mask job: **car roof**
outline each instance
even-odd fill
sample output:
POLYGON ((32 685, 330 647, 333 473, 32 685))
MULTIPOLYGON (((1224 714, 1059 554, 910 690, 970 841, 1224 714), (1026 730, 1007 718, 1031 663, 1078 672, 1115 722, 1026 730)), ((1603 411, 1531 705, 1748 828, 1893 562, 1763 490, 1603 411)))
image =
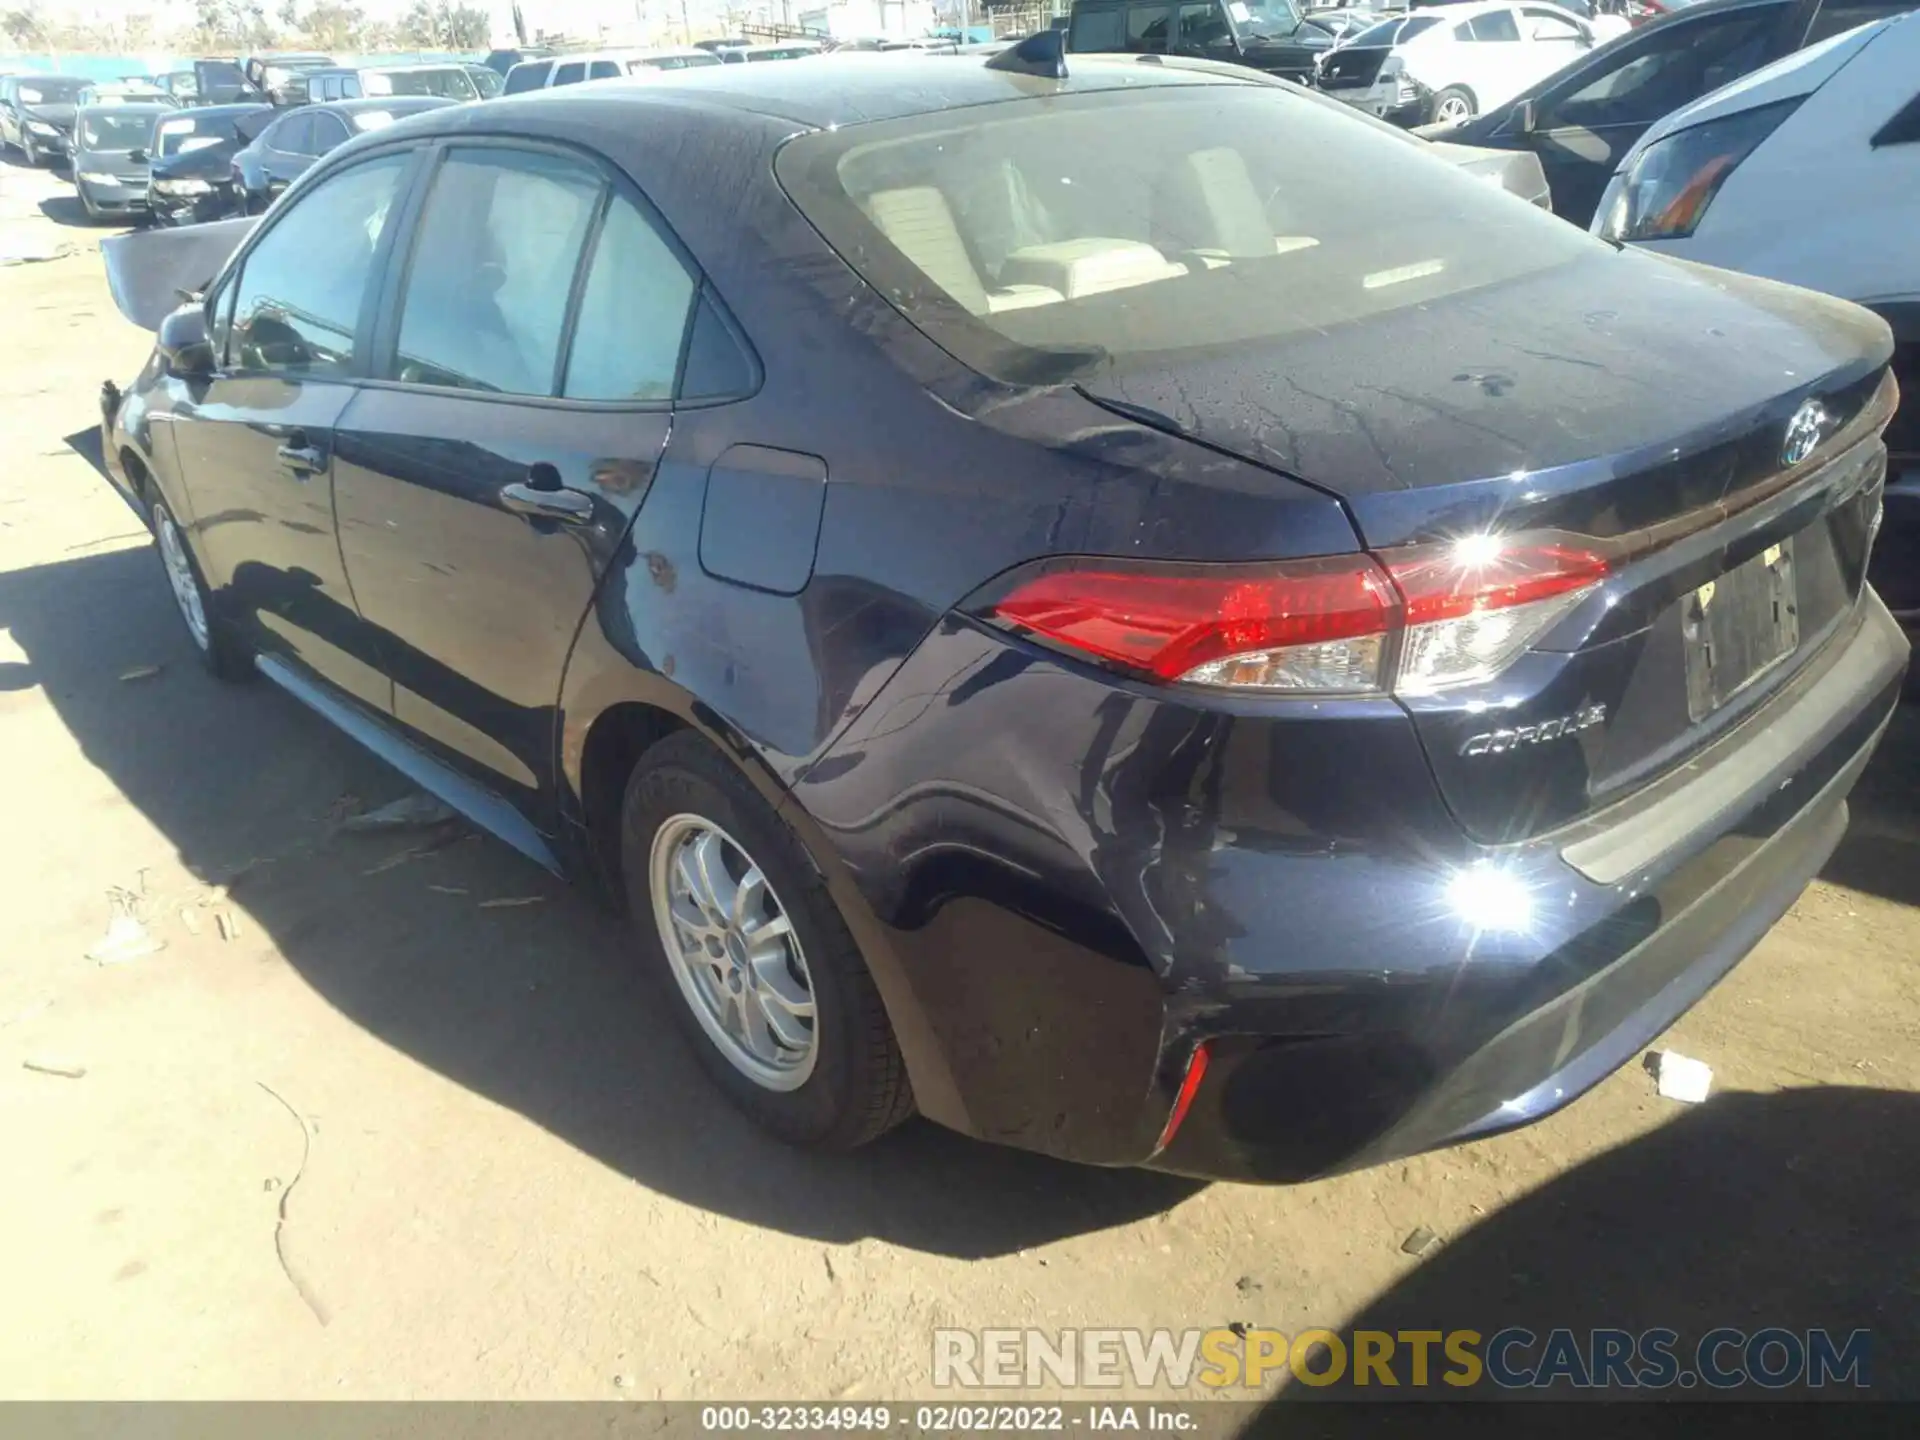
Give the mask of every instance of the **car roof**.
POLYGON ((252 102, 237 102, 218 105, 181 108, 176 107, 176 114, 191 119, 237 117, 248 114, 256 113, 274 108, 265 101, 252 102))
POLYGON ((1058 81, 993 69, 960 56, 899 52, 883 57, 822 55, 811 65, 724 65, 665 71, 649 79, 628 77, 520 93, 487 102, 488 120, 509 123, 526 106, 573 106, 575 114, 617 124, 627 107, 642 104, 758 113, 817 128, 909 117, 947 109, 1055 95, 1198 85, 1263 85, 1280 83, 1241 67, 1207 67, 1177 63, 1141 64, 1132 56, 1069 55, 1069 78, 1058 81))

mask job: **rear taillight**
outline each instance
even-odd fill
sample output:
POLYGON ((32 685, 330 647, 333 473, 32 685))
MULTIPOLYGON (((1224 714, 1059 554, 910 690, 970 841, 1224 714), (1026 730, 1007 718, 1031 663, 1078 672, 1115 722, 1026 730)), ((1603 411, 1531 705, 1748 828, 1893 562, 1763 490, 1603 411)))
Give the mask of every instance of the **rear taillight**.
POLYGON ((1477 682, 1499 673, 1608 572, 1603 553, 1570 536, 1474 537, 1452 543, 1253 566, 1160 565, 1090 558, 1054 559, 1021 569, 997 586, 977 611, 993 623, 1145 678, 1231 690, 1325 695, 1416 694, 1477 682))

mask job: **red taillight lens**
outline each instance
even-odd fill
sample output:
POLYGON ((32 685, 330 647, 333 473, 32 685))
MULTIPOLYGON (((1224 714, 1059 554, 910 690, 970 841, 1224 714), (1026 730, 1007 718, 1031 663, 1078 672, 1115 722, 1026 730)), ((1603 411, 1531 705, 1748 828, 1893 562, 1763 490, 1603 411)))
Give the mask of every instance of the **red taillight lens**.
POLYGON ((1382 638, 1388 633, 1396 601, 1386 576, 1365 556, 1342 556, 1257 567, 1150 567, 1103 561, 1054 562, 1017 581, 989 610, 992 618, 1057 644, 1170 681, 1238 684, 1262 688, 1377 689, 1382 638), (1337 684, 1290 685, 1277 673, 1264 685, 1253 673, 1254 657, 1299 649, 1309 670, 1324 669, 1337 684), (1214 678, 1223 666, 1234 671, 1239 679, 1214 678))
POLYGON ((1484 679, 1502 669, 1608 570, 1603 552, 1573 537, 1540 536, 1474 537, 1445 544, 1259 566, 1160 566, 1099 559, 1050 560, 1017 575, 985 609, 987 618, 1055 645, 1162 680, 1232 689, 1325 694, 1416 693, 1484 679))
POLYGON ((1186 1071, 1155 1148, 1156 1153, 1165 1149, 1173 1140, 1186 1116, 1206 1074, 1209 1061, 1209 1043, 1203 1040, 1192 1053, 1186 1071))

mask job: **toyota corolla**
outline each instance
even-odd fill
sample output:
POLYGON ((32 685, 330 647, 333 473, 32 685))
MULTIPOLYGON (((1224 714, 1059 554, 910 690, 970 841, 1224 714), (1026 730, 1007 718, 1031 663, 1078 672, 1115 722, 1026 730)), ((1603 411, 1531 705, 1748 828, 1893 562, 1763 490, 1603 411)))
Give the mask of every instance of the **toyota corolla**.
POLYGON ((264 675, 537 862, 598 884, 632 916, 633 950, 719 1087, 788 1141, 845 1149, 917 1112, 968 1134, 1080 1160, 1293 1180, 1507 1129, 1560 1107, 1638 1051, 1747 953, 1820 868, 1846 825, 1846 799, 1896 700, 1908 646, 1861 577, 1881 506, 1892 343, 1884 323, 1847 303, 1602 243, 1326 99, 1238 68, 1072 56, 1041 39, 995 57, 713 67, 414 115, 321 159, 265 217, 108 242, 117 297, 160 341, 127 393, 109 386, 104 436, 114 479, 146 517, 192 644, 217 676, 264 675))

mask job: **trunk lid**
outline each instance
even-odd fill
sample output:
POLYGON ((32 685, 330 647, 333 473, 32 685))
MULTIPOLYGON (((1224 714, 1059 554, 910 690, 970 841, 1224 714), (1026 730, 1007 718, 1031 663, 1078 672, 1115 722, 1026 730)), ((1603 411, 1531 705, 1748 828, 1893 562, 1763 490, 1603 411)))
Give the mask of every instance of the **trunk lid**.
POLYGON ((1885 326, 1859 309, 1791 288, 1624 251, 1611 253, 1367 319, 1153 365, 1149 356, 1081 382, 1089 397, 1306 481, 1341 498, 1369 550, 1540 530, 1596 540, 1617 557, 1610 574, 1492 681, 1403 700, 1424 742, 1438 783, 1465 829, 1483 841, 1512 841, 1569 823, 1653 780, 1743 719, 1842 623, 1859 594, 1885 460, 1875 417, 1892 345, 1885 326), (1824 408, 1818 452, 1789 465, 1787 432, 1810 400, 1824 408))

